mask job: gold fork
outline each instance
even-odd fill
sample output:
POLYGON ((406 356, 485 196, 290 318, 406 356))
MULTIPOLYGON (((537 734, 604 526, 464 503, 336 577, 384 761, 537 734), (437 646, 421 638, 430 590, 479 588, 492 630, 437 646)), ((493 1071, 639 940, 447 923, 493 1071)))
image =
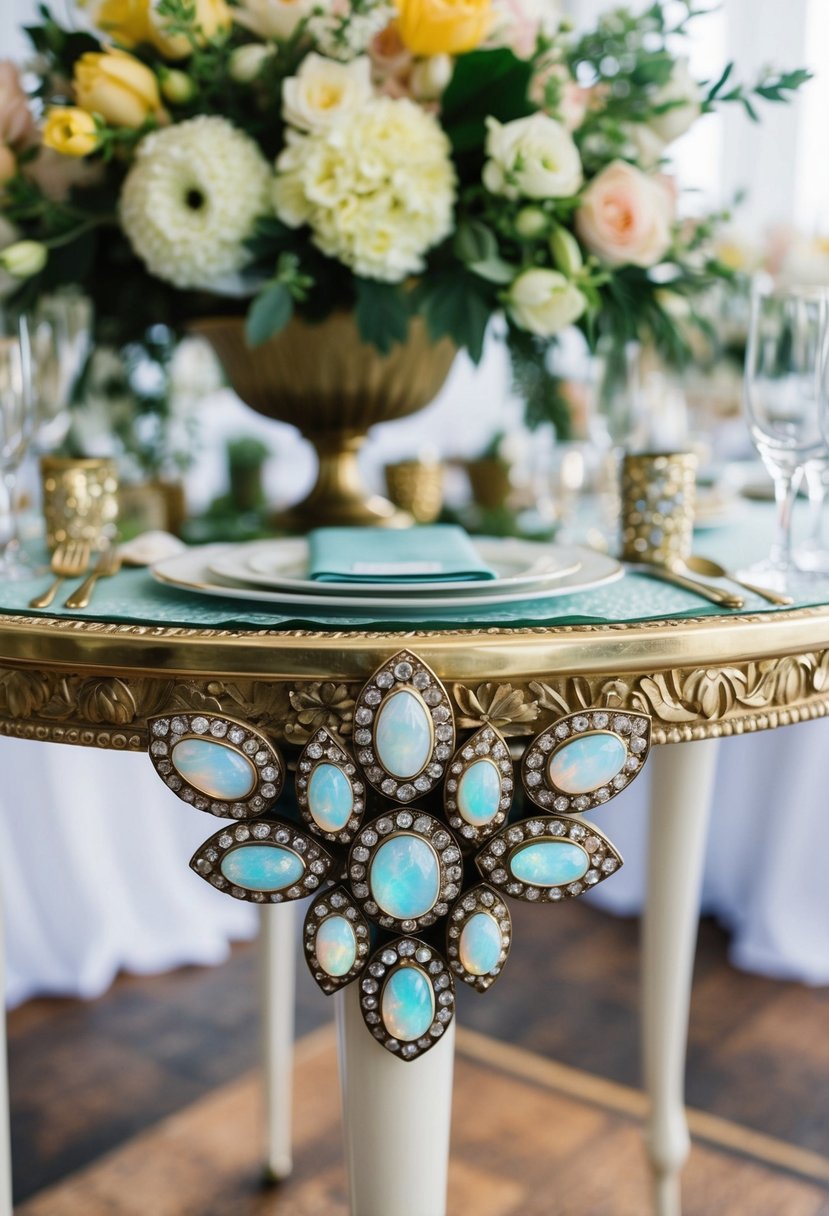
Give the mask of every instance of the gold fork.
POLYGON ((56 578, 46 592, 30 601, 30 608, 44 608, 50 605, 64 579, 77 577, 85 572, 89 564, 90 556, 90 547, 87 542, 77 541, 70 541, 57 546, 53 554, 50 565, 52 571, 56 578))
POLYGON ((81 609, 87 607, 91 599, 93 591, 98 578, 114 576, 120 569, 122 562, 119 551, 115 545, 111 545, 102 552, 97 563, 94 568, 85 580, 66 600, 64 606, 71 609, 81 609))

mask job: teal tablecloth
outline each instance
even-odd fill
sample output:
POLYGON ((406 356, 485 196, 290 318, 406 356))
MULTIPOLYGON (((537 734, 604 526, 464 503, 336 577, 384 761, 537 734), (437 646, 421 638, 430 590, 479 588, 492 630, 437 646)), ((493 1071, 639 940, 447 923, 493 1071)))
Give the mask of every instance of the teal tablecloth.
MULTIPOLYGON (((65 594, 40 615, 27 607, 30 599, 45 587, 46 580, 0 584, 0 613, 23 613, 27 615, 94 617, 109 622, 234 629, 301 628, 338 630, 345 628, 404 630, 411 628, 465 628, 550 626, 724 615, 729 612, 684 591, 630 572, 613 584, 580 593, 541 600, 437 613, 430 609, 401 616, 384 614, 381 610, 365 612, 300 608, 201 596, 159 585, 146 570, 132 569, 97 584, 91 609, 83 613, 69 613, 60 607, 65 594)), ((744 504, 731 526, 699 533, 695 539, 695 551, 715 559, 732 568, 755 561, 766 554, 773 527, 773 509, 766 505, 744 504)), ((829 603, 829 579, 818 581, 799 607, 829 603)), ((745 592, 745 612, 779 611, 766 601, 745 592)))

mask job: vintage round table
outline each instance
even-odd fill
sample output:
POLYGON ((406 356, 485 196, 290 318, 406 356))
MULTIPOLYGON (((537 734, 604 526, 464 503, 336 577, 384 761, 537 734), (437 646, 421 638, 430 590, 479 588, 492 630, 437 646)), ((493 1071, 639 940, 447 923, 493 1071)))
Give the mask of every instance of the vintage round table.
MULTIPOLYGON (((829 606, 816 602, 779 610, 748 594, 743 611, 726 613, 680 591, 632 574, 613 586, 562 598, 466 614, 466 619, 368 618, 276 615, 253 603, 205 599, 157 586, 145 571, 131 570, 99 585, 91 609, 82 614, 55 609, 34 616, 25 606, 34 591, 28 583, 0 587, 0 732, 21 738, 127 751, 147 750, 152 737, 148 718, 189 711, 224 715, 257 728, 279 748, 289 767, 320 727, 349 747, 361 691, 376 669, 403 650, 430 668, 446 690, 460 741, 489 724, 503 733, 515 758, 543 731, 565 716, 598 710, 649 715, 653 745, 648 895, 644 923, 642 1001, 645 1088, 651 1101, 646 1144, 654 1180, 654 1210, 661 1216, 677 1216, 680 1210, 679 1174, 689 1150, 683 1091, 687 1023, 700 882, 716 746, 721 737, 777 727, 826 714, 829 703, 829 606)), ((440 1216, 444 1212, 452 1078, 454 1020, 431 1049, 412 1061, 398 1059, 373 1038, 363 1020, 359 982, 336 994, 351 1209, 354 1216, 440 1216)), ((290 1071, 295 903, 262 906, 266 1034, 267 1162, 276 1176, 290 1171, 290 1071)), ((5 1067, 0 1087, 0 1216, 12 1214, 5 1067)), ((714 557, 734 550, 731 540, 704 547, 714 557)), ((182 857, 182 884, 200 881, 182 857)), ((533 914, 554 917, 557 910, 545 903, 533 914)), ((221 825, 205 814, 205 837, 221 825)), ((511 983, 508 962, 501 983, 511 983)))

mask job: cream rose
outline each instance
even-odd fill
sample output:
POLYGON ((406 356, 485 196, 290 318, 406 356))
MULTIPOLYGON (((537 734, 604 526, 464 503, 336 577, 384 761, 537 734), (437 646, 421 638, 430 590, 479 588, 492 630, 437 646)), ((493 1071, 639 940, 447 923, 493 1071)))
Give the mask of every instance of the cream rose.
POLYGON ((343 115, 352 113, 366 103, 372 95, 371 64, 367 56, 362 56, 347 63, 331 60, 312 52, 305 57, 296 76, 287 78, 282 84, 283 116, 287 123, 300 130, 317 131, 327 129, 343 115))
POLYGON ((487 118, 486 152, 489 158, 483 169, 483 184, 492 193, 514 199, 522 197, 540 199, 572 196, 579 190, 583 179, 580 157, 572 137, 561 123, 544 114, 536 114, 504 124, 491 117, 487 118))
POLYGON ((241 0, 240 4, 232 10, 235 22, 265 39, 289 39, 301 21, 311 16, 316 9, 328 7, 317 0, 241 0))
POLYGON ((671 228, 674 217, 674 197, 664 181, 647 175, 625 161, 615 161, 605 168, 587 187, 576 215, 576 231, 583 244, 609 266, 633 265, 651 267, 666 254, 671 242, 671 228))
POLYGON ((650 101, 655 107, 669 103, 680 103, 649 119, 648 124, 664 143, 669 143, 677 139, 687 131, 701 114, 702 92, 697 82, 691 74, 687 58, 677 59, 669 80, 651 95, 650 101))
POLYGON ((525 271, 512 283, 507 298, 507 309, 511 318, 518 327, 541 337, 550 337, 574 323, 585 311, 587 302, 583 293, 558 271, 537 268, 525 271))
POLYGON ((638 166, 646 170, 655 168, 663 156, 665 148, 665 142, 649 124, 643 123, 629 123, 624 125, 623 130, 626 137, 636 158, 638 166))

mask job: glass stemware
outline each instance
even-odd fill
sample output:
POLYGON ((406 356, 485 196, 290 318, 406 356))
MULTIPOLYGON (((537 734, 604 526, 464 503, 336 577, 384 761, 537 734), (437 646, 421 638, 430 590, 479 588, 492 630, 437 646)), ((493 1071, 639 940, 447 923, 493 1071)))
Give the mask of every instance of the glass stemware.
POLYGON ((32 361, 33 387, 36 411, 33 447, 40 454, 51 452, 63 442, 70 428, 70 406, 74 390, 86 362, 90 343, 92 315, 91 302, 78 291, 65 290, 43 297, 28 318, 32 361))
POLYGON ((774 483, 778 528, 768 559, 752 568, 752 574, 761 575, 769 585, 781 590, 790 589, 794 578, 791 525, 794 502, 807 463, 825 458, 827 450, 821 431, 821 375, 827 328, 827 292, 820 288, 777 287, 766 277, 756 280, 752 294, 745 381, 746 408, 752 440, 774 483))
POLYGON ((15 580, 30 577, 37 572, 20 546, 16 508, 17 474, 30 442, 34 427, 35 416, 28 328, 25 319, 0 312, 0 578, 15 580))

